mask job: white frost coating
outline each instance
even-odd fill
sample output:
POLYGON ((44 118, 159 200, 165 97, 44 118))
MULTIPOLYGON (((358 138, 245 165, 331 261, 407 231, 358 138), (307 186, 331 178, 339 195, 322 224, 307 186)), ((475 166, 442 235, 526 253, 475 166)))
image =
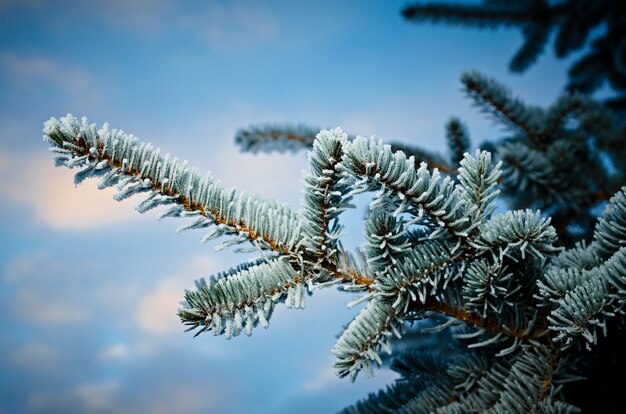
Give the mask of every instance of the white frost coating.
MULTIPOLYGON (((276 201, 263 199, 257 195, 224 189, 208 175, 201 179, 197 170, 188 166, 187 161, 181 162, 167 155, 163 156, 149 143, 140 142, 137 138, 120 130, 111 130, 107 123, 97 132, 94 124, 88 124, 85 117, 80 123, 72 114, 57 120, 53 118, 46 122, 44 128, 44 139, 51 144, 51 150, 60 154, 61 162, 70 168, 81 165, 82 169, 76 176, 76 184, 91 176, 101 177, 97 188, 104 188, 117 185, 120 192, 115 196, 115 200, 122 200, 137 194, 147 192, 149 197, 137 205, 137 210, 142 213, 159 206, 183 202, 196 207, 196 213, 210 214, 211 221, 194 223, 180 228, 185 229, 206 227, 207 223, 224 224, 230 233, 236 233, 243 229, 254 235, 265 248, 284 248, 291 251, 296 251, 302 238, 299 214, 276 201)), ((174 205, 160 217, 193 215, 194 213, 178 205, 174 205)), ((220 235, 229 233, 222 228, 220 235)))

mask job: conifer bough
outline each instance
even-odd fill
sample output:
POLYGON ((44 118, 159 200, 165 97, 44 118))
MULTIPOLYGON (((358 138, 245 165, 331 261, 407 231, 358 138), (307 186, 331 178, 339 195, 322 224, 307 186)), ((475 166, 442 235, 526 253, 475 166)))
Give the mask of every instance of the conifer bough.
POLYGON ((595 229, 593 242, 565 250, 557 246, 558 237, 548 218, 531 209, 520 209, 493 216, 502 170, 486 150, 460 156, 459 149, 470 146, 463 126, 456 121, 450 124, 451 161, 459 163, 447 175, 380 141, 360 137, 350 138, 340 128, 318 132, 311 145, 302 209, 296 211, 276 201, 223 187, 209 175, 201 176, 197 170, 124 132, 104 126, 99 129, 70 115, 45 122, 44 137, 57 157, 56 164, 79 169, 75 176, 76 185, 91 176, 99 179, 98 188, 118 187, 117 201, 136 195, 143 197, 135 207, 140 213, 159 207, 162 217, 190 217, 179 230, 204 229, 203 241, 226 237, 220 248, 249 243, 260 255, 256 259, 197 283, 195 290, 187 291, 179 316, 188 329, 231 338, 244 332, 249 336, 258 324, 267 328, 276 304, 283 303, 289 308, 303 308, 307 296, 316 288, 332 286, 362 295, 350 304, 367 303, 339 337, 333 349, 337 376, 355 378, 362 370, 370 375, 394 342, 414 321, 431 320, 429 331, 452 334, 455 353, 405 351, 391 366, 403 376, 396 384, 344 410, 348 413, 389 412, 539 412, 550 413, 577 412, 576 408, 561 400, 560 384, 571 379, 569 349, 595 345, 609 318, 621 312, 626 296, 626 186, 610 199, 595 229), (374 194, 364 223, 366 244, 353 254, 342 248, 340 214, 352 207, 351 196, 365 191, 374 194))

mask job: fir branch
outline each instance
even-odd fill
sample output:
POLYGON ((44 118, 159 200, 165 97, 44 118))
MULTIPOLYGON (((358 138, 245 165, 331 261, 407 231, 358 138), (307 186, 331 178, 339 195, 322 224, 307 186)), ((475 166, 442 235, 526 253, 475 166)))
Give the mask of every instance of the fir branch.
POLYGON ((583 47, 591 29, 602 21, 604 12, 603 1, 584 3, 572 1, 565 3, 566 15, 561 24, 555 42, 554 47, 556 56, 562 58, 566 56, 570 53, 583 47))
POLYGON ((537 340, 546 336, 546 327, 541 324, 532 323, 520 324, 512 324, 508 325, 497 319, 496 317, 484 318, 477 314, 467 310, 459 306, 455 306, 433 299, 429 299, 422 305, 416 305, 416 311, 421 312, 431 312, 447 316, 463 322, 468 326, 475 327, 489 333, 506 337, 520 341, 537 340))
MULTIPOLYGON (((89 177, 100 177, 99 189, 116 185, 122 191, 115 198, 120 200, 136 194, 147 193, 148 197, 138 204, 137 209, 141 213, 166 204, 171 207, 160 217, 198 217, 195 221, 178 229, 183 230, 213 226, 212 230, 203 237, 203 241, 226 235, 236 235, 228 244, 250 241, 299 263, 303 243, 302 220, 300 214, 277 202, 248 193, 241 193, 223 188, 209 176, 201 178, 195 170, 168 155, 162 156, 159 150, 122 131, 109 129, 108 124, 98 131, 94 124, 89 125, 85 117, 81 122, 69 115, 58 121, 53 118, 45 124, 44 139, 52 145, 50 151, 60 154, 56 162, 71 168, 79 166, 83 169, 76 174, 75 182, 79 183, 89 177)), ((337 267, 336 263, 326 261, 319 266, 340 282, 360 285, 368 288, 374 281, 337 267)))
POLYGON ((176 216, 195 215, 200 217, 195 223, 181 229, 215 226, 212 236, 227 234, 238 234, 280 254, 289 254, 297 249, 301 239, 300 230, 301 226, 298 214, 287 207, 271 200, 266 200, 254 195, 224 189, 210 177, 201 178, 196 171, 183 162, 160 155, 160 150, 139 141, 134 137, 117 130, 110 130, 107 124, 97 132, 94 124, 89 125, 85 117, 81 122, 70 115, 58 121, 53 118, 46 123, 44 130, 44 139, 52 145, 50 150, 61 154, 57 161, 69 167, 81 166, 82 170, 77 173, 75 180, 77 184, 89 176, 101 177, 99 189, 116 185, 122 191, 115 197, 118 201, 139 193, 149 193, 148 198, 138 205, 138 211, 143 212, 160 205, 174 205, 163 216, 176 216))
POLYGON ((409 381, 404 381, 400 382, 396 382, 388 386, 383 390, 374 393, 370 393, 364 400, 358 401, 353 405, 342 410, 339 414, 369 414, 392 413, 398 412, 405 405, 419 392, 419 385, 409 381))
POLYGON ((588 54, 582 57, 573 64, 568 71, 569 79, 567 86, 567 90, 571 92, 578 92, 586 94, 590 93, 599 88, 603 85, 606 78, 604 74, 607 70, 609 63, 610 56, 600 50, 596 52, 588 54))
POLYGON ((626 185, 622 189, 611 198, 594 231, 594 244, 598 253, 603 257, 609 257, 626 245, 626 185))
POLYGON ((503 390, 499 397, 499 401, 488 410, 494 413, 531 412, 535 411, 545 397, 550 387, 553 367, 550 362, 551 356, 548 350, 537 347, 526 347, 515 361, 510 369, 508 377, 502 386, 503 390))
POLYGON ((368 265, 372 272, 385 272, 390 268, 400 264, 398 263, 404 256, 411 245, 405 234, 404 226, 402 220, 397 220, 393 215, 389 214, 383 209, 374 209, 368 216, 365 222, 365 236, 367 241, 364 247, 364 251, 368 265))
POLYGON ((469 133, 466 126, 457 118, 451 118, 446 124, 446 136, 452 165, 457 165, 463 160, 464 154, 468 151, 470 144, 469 133))
POLYGON ((447 243, 436 240, 432 240, 418 245, 404 254, 401 261, 389 267, 383 272, 377 273, 376 278, 375 288, 380 296, 391 302, 393 307, 405 314, 416 301, 423 303, 427 301, 427 298, 437 292, 438 287, 456 275, 458 262, 462 260, 461 251, 451 252, 447 243))
POLYGON ((523 30, 525 41, 522 47, 516 52, 509 65, 509 69, 513 72, 523 72, 535 63, 540 55, 543 51, 551 33, 552 27, 548 19, 544 22, 538 22, 535 24, 526 26, 523 30))
POLYGON ((373 375, 372 363, 382 364, 379 353, 384 350, 391 354, 391 336, 400 337, 402 321, 394 311, 390 304, 374 299, 360 312, 339 337, 332 351, 338 359, 334 363, 336 374, 340 377, 350 376, 354 382, 359 372, 364 369, 369 376, 373 375))
POLYGON ((205 331, 211 330, 214 335, 224 334, 226 339, 236 336, 244 329, 247 335, 251 335, 253 327, 260 323, 266 329, 269 325, 269 320, 275 303, 285 300, 288 308, 303 308, 305 293, 304 281, 284 259, 276 259, 231 272, 227 277, 212 281, 207 284, 205 280, 196 281, 197 292, 186 291, 183 306, 178 313, 182 323, 188 326, 188 330, 199 329, 196 336, 205 331))
POLYGON ((494 218, 480 227, 480 236, 470 242, 471 246, 477 249, 477 255, 489 253, 495 257, 509 256, 515 259, 519 257, 524 258, 527 252, 536 257, 541 258, 552 255, 560 250, 553 246, 557 238, 554 228, 550 226, 550 219, 543 219, 539 212, 533 212, 529 210, 510 211, 494 218))
POLYGON ((467 236, 469 231, 477 226, 473 215, 475 212, 474 207, 464 202, 450 177, 442 178, 436 169, 430 174, 424 162, 415 173, 415 161, 412 157, 407 159, 404 153, 400 151, 394 153, 389 145, 382 145, 382 141, 369 140, 360 136, 352 142, 347 144, 344 157, 347 170, 358 180, 355 191, 361 192, 378 190, 378 196, 371 206, 384 203, 398 206, 394 214, 398 214, 409 208, 419 217, 426 213, 432 222, 459 236, 467 236))
POLYGON ((463 290, 464 299, 467 304, 468 309, 476 311, 483 318, 487 317, 488 312, 496 314, 500 313, 507 297, 509 293, 509 287, 512 275, 505 270, 500 263, 492 264, 485 260, 477 260, 469 266, 465 274, 463 290))
POLYGON ((347 139, 347 135, 339 128, 332 131, 326 130, 319 133, 309 154, 310 172, 304 177, 305 191, 303 206, 305 224, 304 228, 306 249, 314 261, 327 261, 337 253, 337 241, 341 235, 341 227, 337 222, 338 216, 348 208, 353 207, 350 203, 351 198, 348 194, 350 187, 343 174, 342 160, 344 143, 347 139), (330 223, 334 223, 332 229, 330 223))
POLYGON ((441 155, 416 146, 398 142, 392 142, 390 145, 393 152, 401 151, 409 158, 414 156, 416 168, 423 162, 427 164, 430 168, 437 169, 442 173, 454 175, 457 173, 456 168, 456 162, 454 162, 450 165, 441 155))
POLYGON ((563 343, 562 348, 567 348, 574 343, 574 338, 580 336, 587 342, 587 346, 597 343, 598 335, 598 329, 606 335, 606 318, 615 315, 607 308, 608 302, 609 284, 598 269, 586 278, 583 283, 568 291, 564 297, 558 301, 556 306, 548 317, 550 324, 550 329, 556 333, 554 340, 563 343))
POLYGON ((474 71, 464 73, 461 80, 469 97, 473 99, 474 103, 478 106, 485 112, 493 116, 495 120, 499 121, 509 126, 514 130, 523 132, 535 143, 541 146, 545 145, 544 139, 540 134, 541 130, 540 123, 543 113, 540 108, 533 107, 529 107, 520 100, 514 97, 510 91, 493 79, 484 76, 478 72, 474 71))
POLYGON ((499 25, 505 25, 510 26, 515 25, 526 24, 533 21, 535 16, 531 9, 522 5, 494 3, 489 7, 447 3, 427 4, 415 3, 402 9, 402 14, 406 19, 414 22, 429 21, 437 22, 441 21, 450 24, 481 27, 493 27, 499 25))
POLYGON ((489 219, 495 208, 494 201, 500 191, 496 189, 497 184, 501 174, 500 168, 503 163, 499 162, 493 167, 491 161, 491 154, 485 151, 476 150, 475 157, 465 154, 463 159, 459 161, 460 165, 458 172, 458 181, 466 192, 467 196, 477 208, 478 216, 482 219, 489 219))
POLYGON ((624 285, 626 270, 626 246, 623 241, 626 228, 626 204, 624 194, 625 187, 612 198, 598 222, 594 233, 595 239, 590 245, 580 244, 575 248, 558 256, 554 262, 552 267, 538 283, 539 295, 543 305, 551 309, 549 317, 550 329, 556 333, 555 340, 562 342, 564 347, 570 347, 580 336, 588 346, 597 343, 598 331, 606 332, 606 320, 621 310, 622 305, 626 300, 624 285))
POLYGON ((418 3, 405 7, 401 12, 408 21, 417 22, 428 21, 473 27, 488 28, 518 26, 522 30, 525 40, 524 44, 516 53, 509 65, 509 69, 514 72, 522 72, 535 62, 549 40, 552 29, 558 30, 554 46, 557 57, 564 57, 583 47, 594 28, 604 25, 605 33, 598 36, 592 43, 589 51, 570 68, 568 90, 589 93, 601 86, 604 80, 608 80, 612 87, 618 90, 626 90, 626 78, 620 53, 625 27, 623 16, 626 12, 626 8, 620 1, 602 0, 593 1, 581 0, 573 0, 558 2, 551 2, 543 0, 514 2, 485 0, 483 4, 471 5, 456 3, 418 3))
POLYGON ((600 255, 598 255, 595 248, 590 248, 584 240, 583 240, 574 247, 563 251, 555 257, 554 257, 551 264, 557 268, 578 268, 582 270, 588 270, 602 264, 602 259, 600 255))
POLYGON ((250 152, 254 153, 263 152, 282 152, 291 151, 295 152, 301 149, 308 149, 312 147, 316 137, 321 128, 311 127, 303 124, 293 125, 286 124, 282 125, 263 124, 261 125, 253 125, 248 128, 238 130, 235 136, 235 142, 240 148, 242 152, 250 152))
MULTIPOLYGON (((240 148, 242 152, 250 152, 254 153, 263 152, 281 152, 305 150, 310 150, 320 129, 302 124, 294 125, 261 124, 237 131, 235 142, 240 148)), ((391 142, 392 151, 402 151, 408 156, 414 156, 418 162, 425 162, 432 168, 436 168, 445 173, 456 174, 456 160, 450 165, 440 155, 416 146, 398 142, 391 142)), ((347 140, 354 140, 354 136, 348 135, 347 140)))
POLYGON ((575 94, 565 94, 559 97, 557 101, 547 110, 545 123, 546 127, 543 128, 542 135, 549 137, 558 132, 564 125, 570 116, 580 111, 589 111, 594 105, 582 96, 574 93, 575 94))

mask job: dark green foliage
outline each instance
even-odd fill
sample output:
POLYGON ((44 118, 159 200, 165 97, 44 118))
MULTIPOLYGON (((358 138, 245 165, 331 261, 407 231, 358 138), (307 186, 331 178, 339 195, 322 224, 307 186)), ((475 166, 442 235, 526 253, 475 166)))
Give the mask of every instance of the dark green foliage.
POLYGON ((402 15, 408 20, 416 23, 427 21, 474 27, 496 28, 502 26, 520 28, 524 37, 524 42, 511 61, 509 67, 513 72, 522 72, 534 63, 542 52, 553 30, 556 31, 554 50, 557 57, 565 57, 583 48, 594 29, 604 27, 603 34, 594 38, 585 54, 574 63, 569 72, 570 80, 568 87, 570 91, 589 93, 601 87, 606 80, 615 91, 626 92, 626 3, 621 0, 563 0, 559 1, 539 0, 522 0, 518 1, 496 0, 487 0, 478 5, 469 5, 458 2, 453 3, 439 2, 419 2, 406 6, 402 11, 402 15))
POLYGON ((467 127, 457 118, 451 118, 446 125, 446 134, 447 142, 450 154, 450 159, 451 165, 457 165, 462 161, 465 153, 468 152, 471 144, 467 127))
POLYGON ((524 347, 512 358, 497 358, 487 350, 476 352, 462 350, 462 344, 458 344, 458 352, 453 355, 444 355, 431 351, 408 351, 397 356, 391 368, 400 374, 401 378, 385 390, 372 394, 366 399, 343 411, 343 414, 393 413, 476 413, 480 412, 499 413, 573 413, 580 412, 576 408, 560 400, 560 395, 545 388, 546 381, 558 381, 552 354, 538 347, 524 347))

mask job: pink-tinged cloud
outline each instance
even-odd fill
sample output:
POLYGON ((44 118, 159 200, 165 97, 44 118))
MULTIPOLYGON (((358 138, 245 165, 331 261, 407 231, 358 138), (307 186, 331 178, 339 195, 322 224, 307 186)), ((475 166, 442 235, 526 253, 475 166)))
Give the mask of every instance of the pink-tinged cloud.
POLYGON ((85 383, 63 393, 32 393, 29 399, 28 404, 31 411, 38 412, 45 412, 51 409, 54 410, 61 408, 78 410, 73 412, 97 413, 118 412, 113 401, 119 389, 119 383, 115 381, 95 383, 85 383))
POLYGON ((17 320, 33 325, 55 326, 81 324, 91 318, 90 312, 85 308, 77 304, 53 298, 43 292, 34 291, 27 289, 20 289, 14 296, 12 300, 12 311, 13 317, 17 320))
POLYGON ((87 382, 77 385, 72 388, 55 392, 43 392, 33 391, 28 400, 28 406, 29 412, 77 412, 89 414, 116 414, 133 413, 160 414, 183 413, 188 414, 221 412, 225 403, 224 395, 220 395, 204 384, 196 384, 164 379, 157 379, 156 388, 140 389, 128 399, 128 393, 121 381, 117 380, 87 382))
POLYGON ((207 277, 224 269, 222 264, 210 255, 199 255, 190 258, 185 262, 181 262, 181 267, 176 274, 168 275, 157 282, 155 286, 140 298, 136 309, 135 318, 138 326, 146 332, 152 334, 161 335, 183 331, 182 326, 176 312, 180 307, 180 301, 184 299, 184 290, 193 288, 196 279, 207 277))
POLYGON ((31 211, 36 221, 53 229, 79 231, 95 229, 129 221, 138 216, 132 206, 139 200, 129 200, 122 202, 117 202, 112 198, 115 193, 115 189, 97 190, 97 180, 88 180, 76 188, 73 183, 73 171, 66 168, 54 168, 52 154, 24 154, 0 152, 0 175, 6 178, 0 181, 0 192, 10 204, 17 208, 25 207, 31 211))

